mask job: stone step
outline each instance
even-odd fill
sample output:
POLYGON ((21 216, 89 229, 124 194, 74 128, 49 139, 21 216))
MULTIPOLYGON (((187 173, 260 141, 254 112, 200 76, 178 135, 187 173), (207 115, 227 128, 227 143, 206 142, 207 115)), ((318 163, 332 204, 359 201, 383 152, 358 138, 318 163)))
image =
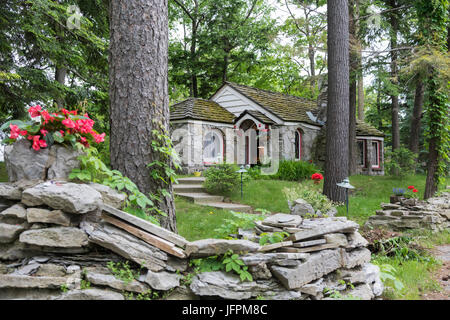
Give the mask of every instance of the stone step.
POLYGON ((187 193, 205 193, 205 190, 201 184, 174 184, 173 186, 174 192, 187 193))
POLYGON ((185 178, 181 178, 177 179, 178 181, 178 185, 187 184, 203 184, 206 179, 203 177, 187 177, 185 178))
POLYGON ((251 212, 251 207, 246 205, 230 203, 220 202, 209 202, 207 203, 201 204, 204 205, 220 209, 227 210, 231 210, 237 212, 247 212, 245 213, 251 212))
POLYGON ((215 202, 219 202, 223 201, 224 196, 209 195, 211 194, 203 193, 191 193, 179 192, 175 192, 176 195, 183 197, 195 203, 202 203, 215 202))

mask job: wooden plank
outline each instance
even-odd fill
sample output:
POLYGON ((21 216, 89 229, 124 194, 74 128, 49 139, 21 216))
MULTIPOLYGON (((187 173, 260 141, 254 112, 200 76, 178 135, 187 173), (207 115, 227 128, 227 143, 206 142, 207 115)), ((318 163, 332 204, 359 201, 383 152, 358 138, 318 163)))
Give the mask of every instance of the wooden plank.
POLYGON ((319 251, 327 249, 331 249, 338 248, 339 246, 335 244, 322 244, 324 245, 311 246, 313 247, 297 248, 292 247, 286 248, 280 248, 279 250, 283 252, 296 253, 305 253, 310 252, 319 251))
POLYGON ((286 242, 282 242, 266 245, 261 246, 260 249, 257 250, 260 252, 264 252, 269 251, 280 248, 288 246, 292 246, 293 242, 291 241, 284 241, 286 242))
POLYGON ((145 220, 132 215, 105 204, 104 203, 101 209, 111 215, 126 221, 129 223, 155 235, 161 238, 173 243, 178 246, 184 248, 188 241, 184 238, 170 231, 149 222, 145 220))
POLYGON ((185 252, 182 249, 178 248, 172 243, 148 233, 141 230, 124 222, 110 216, 102 212, 102 218, 107 222, 126 231, 135 236, 167 253, 168 253, 180 258, 186 258, 187 256, 185 252))
POLYGON ((300 248, 312 246, 319 245, 327 243, 328 242, 324 239, 318 239, 316 240, 307 241, 301 242, 297 242, 293 243, 293 247, 297 247, 300 248))

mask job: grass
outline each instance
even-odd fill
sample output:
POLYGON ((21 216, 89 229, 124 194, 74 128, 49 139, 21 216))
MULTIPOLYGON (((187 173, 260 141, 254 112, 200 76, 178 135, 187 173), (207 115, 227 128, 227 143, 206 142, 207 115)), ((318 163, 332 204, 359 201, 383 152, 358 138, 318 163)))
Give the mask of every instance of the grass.
MULTIPOLYGON (((357 222, 362 226, 369 217, 375 214, 375 211, 380 209, 380 202, 388 202, 393 188, 402 188, 406 189, 409 185, 413 185, 419 190, 418 194, 419 198, 423 199, 423 195, 425 188, 426 175, 417 175, 400 178, 389 176, 373 176, 355 175, 350 177, 350 183, 356 188, 350 193, 349 200, 349 211, 348 218, 357 222)), ((341 205, 338 209, 338 215, 342 216, 346 215, 346 207, 341 205)))
POLYGON ((395 290, 388 288, 383 292, 383 298, 391 300, 419 300, 422 293, 442 290, 437 281, 433 279, 433 274, 441 265, 437 260, 432 259, 428 262, 413 260, 406 261, 401 259, 382 256, 374 256, 371 261, 373 263, 377 265, 384 264, 389 264, 395 268, 395 275, 398 280, 401 281, 404 287, 402 290, 395 290))
POLYGON ((217 234, 213 231, 222 224, 225 219, 231 219, 233 218, 229 211, 205 206, 201 206, 177 196, 176 195, 175 200, 178 233, 187 239, 187 240, 192 241, 209 238, 216 238, 217 234))

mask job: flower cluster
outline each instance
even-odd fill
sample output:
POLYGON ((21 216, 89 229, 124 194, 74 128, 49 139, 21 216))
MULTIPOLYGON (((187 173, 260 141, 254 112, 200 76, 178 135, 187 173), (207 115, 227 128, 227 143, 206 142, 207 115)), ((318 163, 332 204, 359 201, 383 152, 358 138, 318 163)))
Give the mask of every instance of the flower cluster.
POLYGON ((314 182, 316 184, 320 183, 321 180, 323 180, 323 175, 319 173, 316 173, 312 174, 311 178, 314 182))
POLYGON ((77 141, 88 148, 92 142, 99 143, 103 142, 105 137, 105 133, 99 134, 93 129, 94 121, 90 119, 87 113, 83 115, 78 115, 78 110, 69 111, 64 109, 51 113, 41 107, 37 105, 28 109, 32 121, 25 122, 18 120, 14 120, 7 123, 0 128, 2 130, 9 129, 10 133, 8 138, 3 141, 7 143, 13 143, 20 137, 24 137, 32 142, 32 148, 37 151, 50 146, 54 143, 69 143, 74 147, 77 141))
POLYGON ((408 189, 412 191, 413 193, 417 193, 418 191, 413 185, 409 185, 411 186, 408 186, 408 189))

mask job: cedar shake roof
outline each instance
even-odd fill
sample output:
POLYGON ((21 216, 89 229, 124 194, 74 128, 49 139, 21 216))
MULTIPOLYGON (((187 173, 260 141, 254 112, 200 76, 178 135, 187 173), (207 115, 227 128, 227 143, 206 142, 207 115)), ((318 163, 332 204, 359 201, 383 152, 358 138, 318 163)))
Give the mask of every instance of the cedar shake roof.
POLYGON ((265 124, 275 124, 275 122, 262 113, 258 111, 254 110, 245 110, 234 120, 235 124, 240 119, 246 114, 248 114, 250 115, 259 121, 265 124))
MULTIPOLYGON (((280 118, 284 121, 293 122, 301 122, 317 126, 321 126, 309 118, 306 112, 311 111, 315 116, 318 112, 318 107, 316 101, 275 92, 255 88, 230 82, 223 84, 231 87, 269 112, 280 118)), ((214 101, 195 98, 191 98, 170 107, 170 120, 177 120, 188 119, 199 120, 232 124, 246 113, 251 115, 266 124, 273 124, 275 122, 262 113, 255 110, 247 110, 241 113, 238 118, 214 101)), ((384 137, 384 133, 363 121, 356 120, 356 136, 371 136, 384 137)))
POLYGON ((356 135, 359 136, 371 136, 384 137, 384 133, 380 131, 374 127, 368 124, 367 123, 357 119, 356 122, 356 135))
POLYGON ((318 125, 310 119, 306 113, 308 111, 312 111, 317 109, 317 104, 315 101, 307 99, 270 91, 254 88, 229 82, 225 82, 231 87, 259 105, 275 115, 285 121, 300 122, 305 122, 314 125, 318 125))
POLYGON ((214 101, 195 98, 190 98, 182 102, 176 104, 170 107, 170 120, 175 120, 188 119, 209 121, 225 123, 229 124, 233 124, 235 117, 232 113, 222 107, 214 101))

